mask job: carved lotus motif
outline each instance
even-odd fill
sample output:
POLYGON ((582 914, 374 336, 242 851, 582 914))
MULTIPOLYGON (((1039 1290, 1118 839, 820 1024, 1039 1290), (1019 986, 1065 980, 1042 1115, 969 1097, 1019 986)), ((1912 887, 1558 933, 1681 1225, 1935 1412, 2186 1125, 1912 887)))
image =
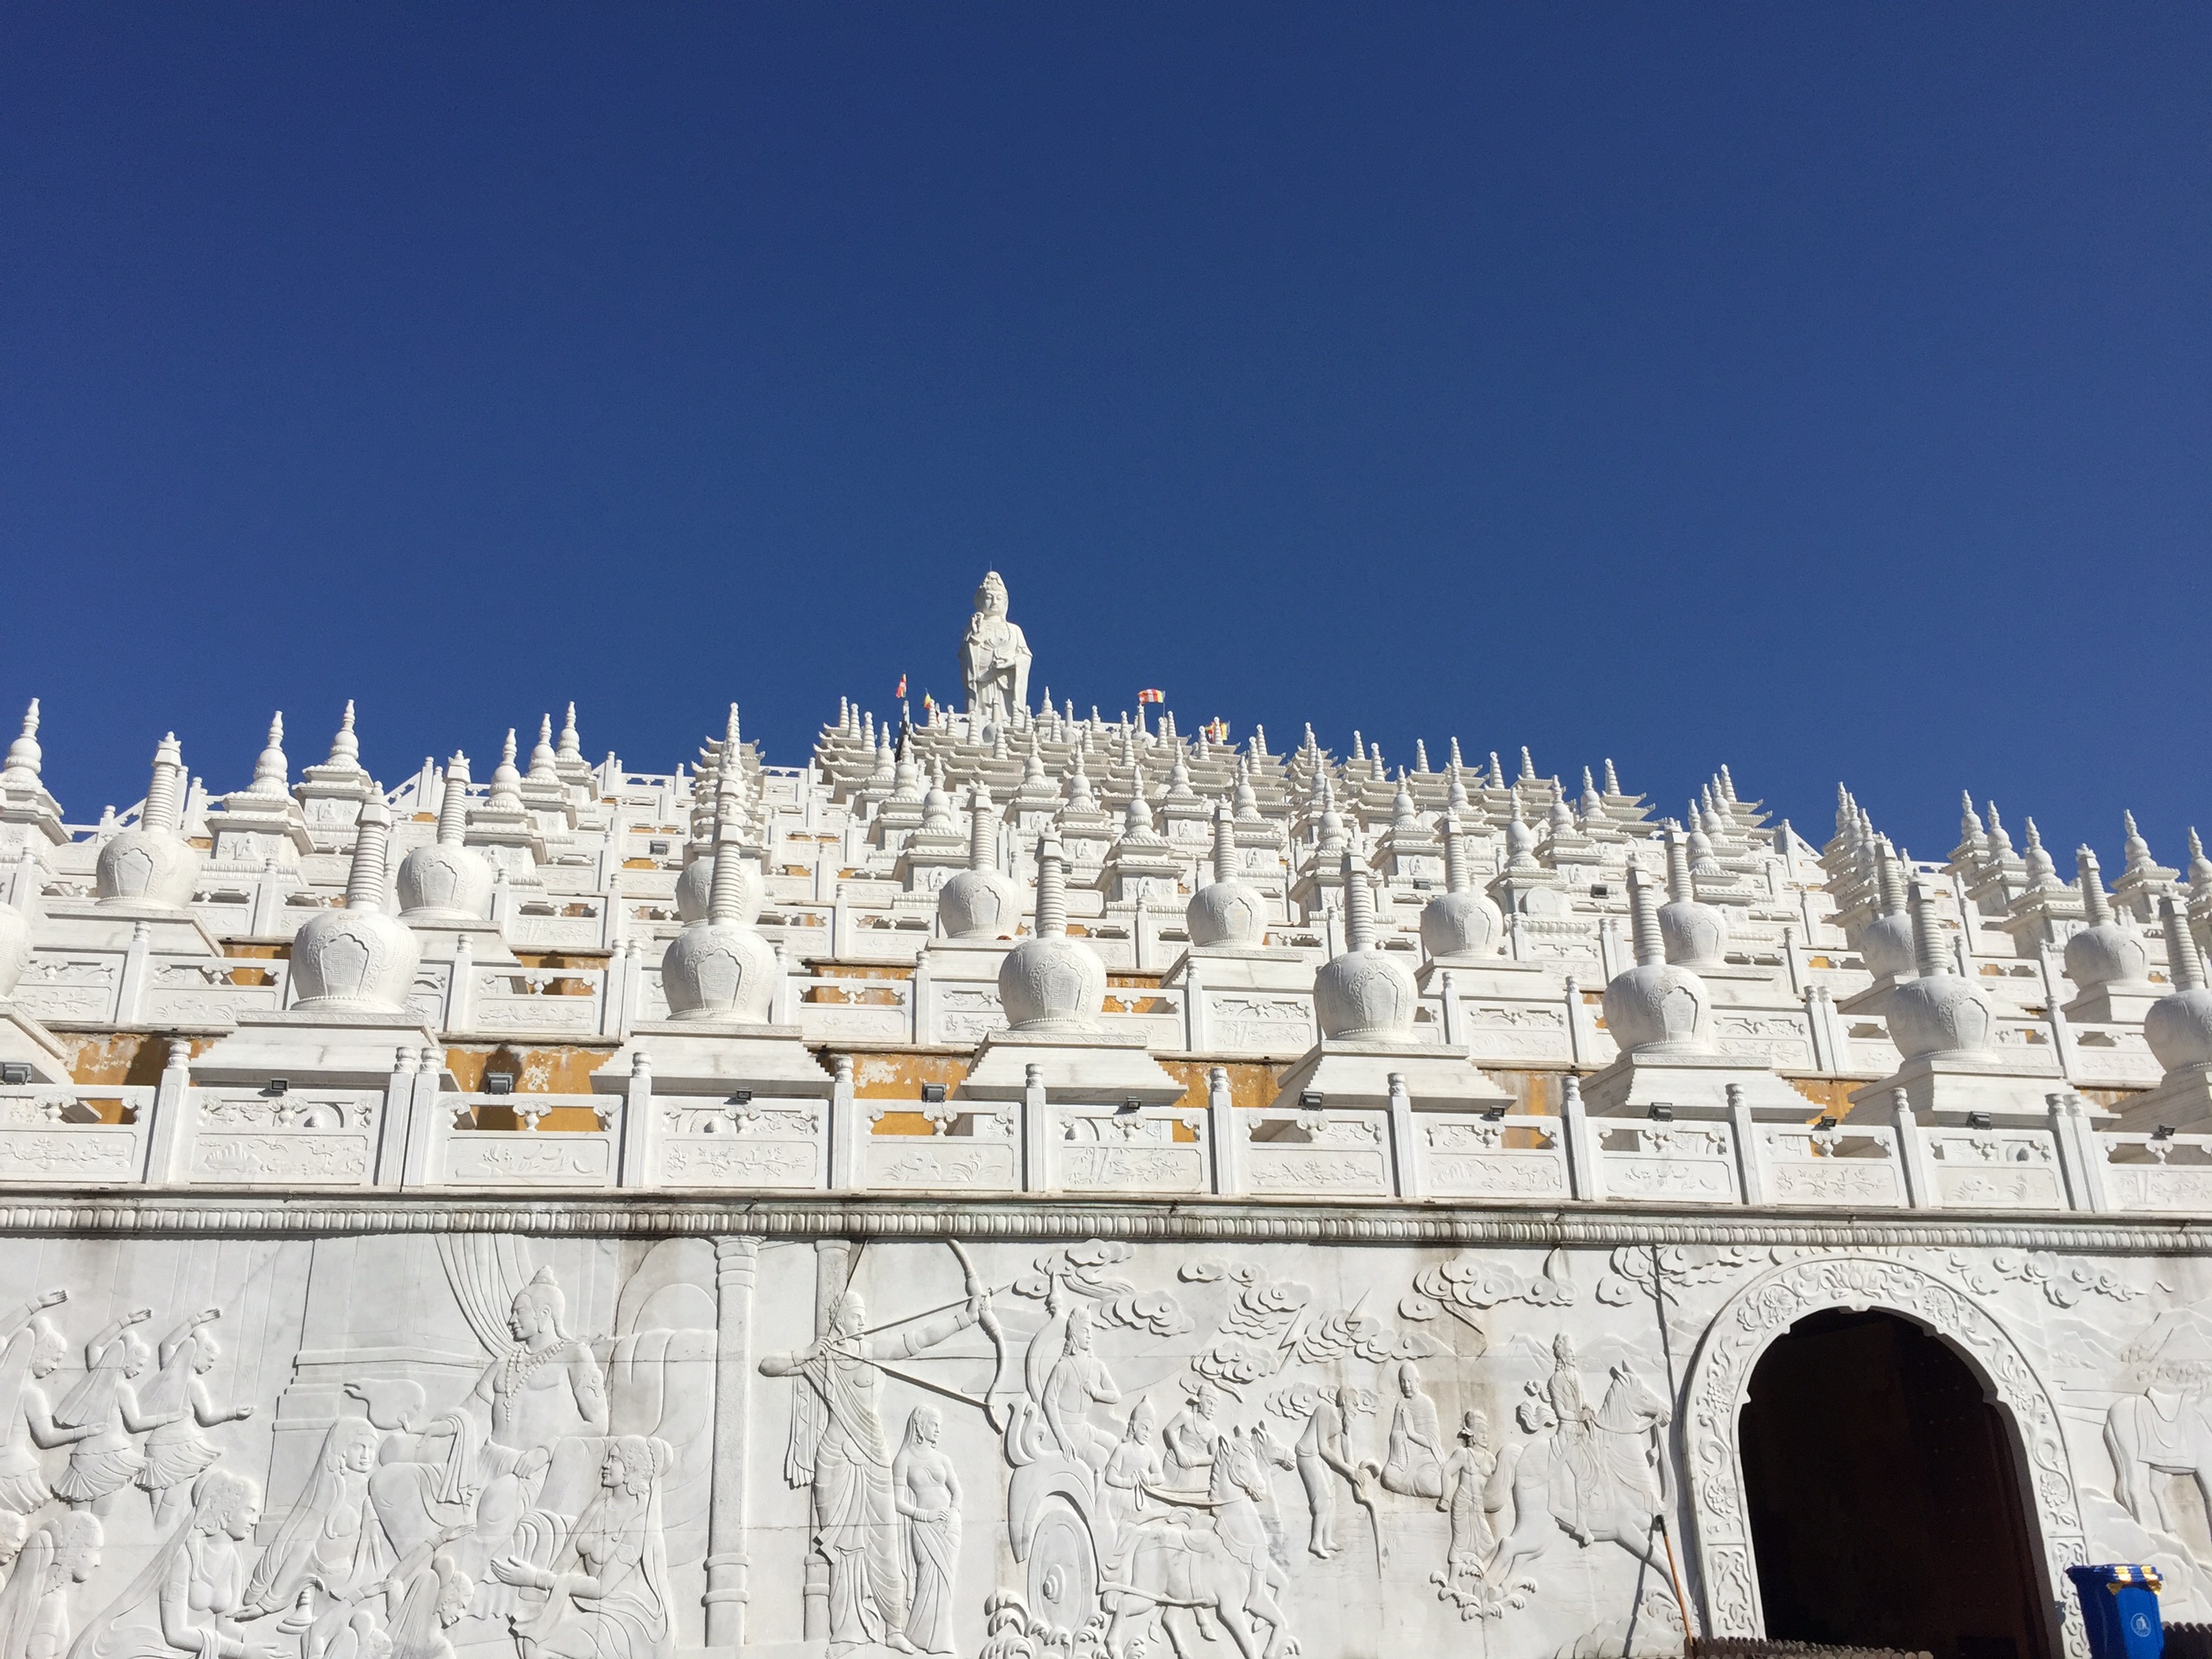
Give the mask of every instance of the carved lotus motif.
MULTIPOLYGON (((716 855, 709 851, 696 857, 681 871, 676 884, 675 895, 677 915, 685 924, 702 920, 708 916, 716 855)), ((759 867, 750 859, 740 859, 737 921, 750 927, 758 920, 765 903, 765 882, 759 867)))
POLYGON ((1255 948, 1262 944, 1267 928, 1263 897, 1256 890, 1234 880, 1205 885, 1196 891, 1185 907, 1185 925, 1192 945, 1255 948))
POLYGON ((1681 1049, 1708 1050, 1713 1047, 1707 988, 1693 972, 1669 964, 1631 966, 1607 984, 1602 1001, 1607 1030, 1624 1052, 1662 1046, 1681 1049))
POLYGON ((1725 913, 1716 907, 1693 899, 1673 901, 1658 908, 1657 918, 1668 963, 1694 969, 1722 965, 1729 929, 1725 913))
POLYGON ((13 906, 0 902, 0 1000, 11 996, 30 958, 29 927, 27 918, 13 906))
POLYGON ((1418 993, 1410 970, 1381 950, 1349 950, 1329 960, 1317 970, 1314 992, 1317 1014, 1324 1037, 1340 1039, 1409 1040, 1418 993))
POLYGON ((2109 921, 2088 927, 2068 940, 2064 950, 2065 969, 2069 977, 2083 991, 2110 983, 2140 983, 2147 978, 2149 962, 2147 948, 2141 935, 2109 921))
POLYGON ((1439 894, 1427 902, 1421 915, 1421 931, 1424 945, 1433 958, 1496 956, 1504 925, 1497 906, 1486 894, 1471 890, 1439 894))
POLYGON ((401 862, 396 884, 403 913, 480 918, 487 915, 493 881, 491 867, 480 855, 467 847, 434 843, 411 850, 401 862))
POLYGON ((1870 974, 1897 979, 1910 979, 1917 970, 1910 917, 1901 912, 1877 917, 1862 929, 1859 947, 1862 961, 1870 974))
POLYGON ((1891 1001, 1887 1018, 1893 1042, 1907 1059, 1939 1055, 1986 1053, 1989 1049, 1994 1022, 1990 1003, 1977 986, 1956 974, 1940 973, 1923 976, 1898 988, 1891 1001))
POLYGON ((101 901, 179 908, 189 904, 198 867, 198 852, 180 838, 132 829, 116 835, 101 849, 96 868, 97 895, 101 901))
POLYGON ((2195 989, 2174 993, 2160 999, 2145 1012, 2143 1027, 2144 1038, 2164 1069, 2169 1071, 2183 1065, 2212 1063, 2212 990, 2195 989))
POLYGON ((998 979, 1001 1001, 1011 1027, 1018 1030, 1080 1030, 1094 1028, 1105 992, 1105 968, 1095 951, 1079 940, 1063 937, 1029 938, 1018 944, 1001 965, 998 979))
POLYGON ((410 927, 380 912, 333 910, 318 913, 303 925, 296 936, 292 951, 292 980, 301 1008, 357 1007, 399 1010, 410 991, 420 957, 420 945, 410 927))
POLYGON ((702 921, 687 925, 668 948, 663 958, 663 988, 672 1017, 678 1019, 713 1019, 765 1025, 773 1001, 776 963, 772 947, 753 929, 734 924, 702 921))
POLYGON ((938 916, 946 937, 957 939, 984 940, 1010 937, 1018 930, 1021 912, 1020 895, 1011 880, 995 869, 958 871, 948 879, 938 894, 938 916))

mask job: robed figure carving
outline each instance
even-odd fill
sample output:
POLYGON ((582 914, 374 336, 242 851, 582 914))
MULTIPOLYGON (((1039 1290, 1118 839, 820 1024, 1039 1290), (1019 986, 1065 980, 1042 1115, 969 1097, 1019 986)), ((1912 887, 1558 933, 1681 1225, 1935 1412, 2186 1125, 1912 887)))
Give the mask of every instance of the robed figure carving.
POLYGON ((1016 707, 1026 708, 1031 652, 1020 627, 1009 620, 1007 588, 997 572, 988 572, 975 596, 975 608, 961 646, 961 664, 971 721, 1004 726, 1016 707))
MULTIPOLYGON (((799 1378, 784 1472, 789 1484, 811 1488, 815 1541, 829 1564, 829 1645, 833 1656, 874 1642, 914 1651, 907 1630, 908 1610, 893 1456, 883 1433, 877 1405, 882 1366, 922 1353, 979 1321, 981 1295, 956 1310, 884 1338, 868 1334, 864 1303, 857 1294, 847 1290, 832 1305, 829 1332, 802 1351, 763 1357, 759 1368, 766 1376, 799 1378)), ((957 1534, 921 1541, 943 1544, 944 1555, 957 1549, 957 1534)), ((932 1626, 941 1623, 937 1602, 925 1608, 932 1626)), ((938 1640, 935 1629, 923 1633, 927 1643, 938 1640)))

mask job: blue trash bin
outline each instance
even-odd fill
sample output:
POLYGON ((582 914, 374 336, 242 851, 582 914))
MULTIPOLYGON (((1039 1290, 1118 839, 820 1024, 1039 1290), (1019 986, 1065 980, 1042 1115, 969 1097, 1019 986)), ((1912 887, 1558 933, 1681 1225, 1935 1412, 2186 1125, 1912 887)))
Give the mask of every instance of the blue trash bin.
POLYGON ((2162 1580, 2156 1570, 2133 1563, 2069 1567, 2067 1572, 2080 1600, 2093 1659, 2159 1659, 2164 1648, 2158 1597, 2162 1580))

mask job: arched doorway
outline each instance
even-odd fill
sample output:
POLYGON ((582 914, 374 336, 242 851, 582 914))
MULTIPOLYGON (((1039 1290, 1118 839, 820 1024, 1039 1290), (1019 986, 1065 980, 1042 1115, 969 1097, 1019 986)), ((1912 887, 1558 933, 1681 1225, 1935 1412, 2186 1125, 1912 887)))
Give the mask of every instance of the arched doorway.
POLYGON ((2050 1659, 2051 1635, 2038 1586, 2034 1527, 2023 1496, 2014 1433, 1973 1370, 1943 1338, 1892 1313, 1827 1308, 1799 1319, 1758 1357, 1738 1423, 1745 1504, 1766 1633, 1771 1637, 1927 1650, 1937 1659, 2050 1659))

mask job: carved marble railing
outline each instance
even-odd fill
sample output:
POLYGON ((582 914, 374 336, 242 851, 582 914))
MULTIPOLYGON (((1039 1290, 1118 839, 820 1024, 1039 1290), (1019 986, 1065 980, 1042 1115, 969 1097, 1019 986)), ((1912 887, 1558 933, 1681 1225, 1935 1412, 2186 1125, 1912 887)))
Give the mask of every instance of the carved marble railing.
POLYGON ((850 1058, 836 1058, 825 1098, 659 1092, 644 1066, 588 1094, 481 1094, 454 1090, 434 1065, 403 1052, 383 1087, 191 1083, 188 1043, 175 1039, 157 1085, 0 1086, 0 1185, 79 1191, 134 1187, 393 1191, 490 1188, 987 1194, 1059 1192, 1172 1198, 1205 1194, 1265 1199, 1757 1205, 1857 1210, 2212 1214, 2212 1136, 2102 1129, 2077 1095, 2052 1094, 2044 1109, 1919 1120, 1904 1103, 1838 1122, 1787 1107, 1655 1109, 1649 1117, 1592 1117, 1571 1097, 1562 1116, 1424 1108, 1397 1086, 1387 1103, 1236 1106, 1219 1069, 1198 1097, 1160 1105, 1055 1101, 1035 1082, 1020 1100, 892 1099, 856 1095, 850 1058))
POLYGON ((86 1085, 0 1086, 0 1184, 82 1186, 136 1184, 146 1179, 146 1154, 156 1090, 148 1087, 86 1085))

